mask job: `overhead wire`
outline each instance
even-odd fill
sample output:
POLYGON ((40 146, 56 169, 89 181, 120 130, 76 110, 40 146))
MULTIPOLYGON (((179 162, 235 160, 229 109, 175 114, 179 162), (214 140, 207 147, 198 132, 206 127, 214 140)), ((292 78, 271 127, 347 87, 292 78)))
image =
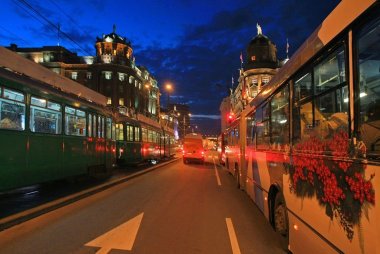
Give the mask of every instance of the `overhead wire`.
POLYGON ((61 30, 60 31, 60 26, 55 24, 37 10, 29 3, 25 0, 16 0, 30 10, 47 23, 50 27, 55 28, 52 30, 57 31, 58 31, 70 41, 76 45, 81 51, 89 55, 91 55, 93 54, 85 49, 70 36, 66 33, 61 30))

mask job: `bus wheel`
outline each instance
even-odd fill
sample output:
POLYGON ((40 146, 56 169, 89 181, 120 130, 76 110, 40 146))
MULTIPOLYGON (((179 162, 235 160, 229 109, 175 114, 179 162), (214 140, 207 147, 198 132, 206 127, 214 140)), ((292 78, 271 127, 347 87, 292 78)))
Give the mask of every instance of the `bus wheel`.
POLYGON ((277 232, 284 237, 288 237, 288 221, 287 210, 285 202, 283 197, 281 193, 277 193, 275 200, 274 209, 274 227, 276 232, 277 232))

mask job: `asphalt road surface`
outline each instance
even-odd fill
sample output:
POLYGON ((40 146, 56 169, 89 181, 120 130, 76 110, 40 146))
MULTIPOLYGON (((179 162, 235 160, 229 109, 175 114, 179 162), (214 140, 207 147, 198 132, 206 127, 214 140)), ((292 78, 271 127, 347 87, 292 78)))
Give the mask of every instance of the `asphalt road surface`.
POLYGON ((286 253, 280 246, 280 238, 272 229, 263 215, 243 191, 237 189, 231 175, 213 163, 212 155, 207 155, 207 164, 183 164, 181 160, 170 164, 64 207, 0 232, 0 253, 14 254, 49 253, 76 253, 80 254, 95 253, 106 253, 113 254, 122 253, 171 254, 202 253, 213 254, 234 253, 286 253))

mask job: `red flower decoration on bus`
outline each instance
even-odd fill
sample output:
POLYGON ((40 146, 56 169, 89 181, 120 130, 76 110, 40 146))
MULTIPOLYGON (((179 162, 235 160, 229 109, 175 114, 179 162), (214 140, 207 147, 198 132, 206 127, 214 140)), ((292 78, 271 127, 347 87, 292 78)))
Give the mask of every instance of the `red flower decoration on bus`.
POLYGON ((313 137, 306 141, 295 145, 295 150, 302 151, 302 155, 294 155, 292 165, 289 170, 291 178, 291 190, 295 192, 297 196, 306 197, 316 196, 321 205, 325 206, 327 215, 332 219, 334 215, 339 221, 345 231, 348 238, 352 240, 354 232, 352 227, 359 222, 364 209, 368 209, 368 205, 375 205, 375 194, 371 180, 374 176, 372 175, 370 179, 364 179, 365 164, 354 163, 350 158, 355 157, 355 149, 350 145, 348 136, 346 132, 342 130, 337 130, 330 140, 322 140, 316 137, 313 137), (327 159, 321 155, 326 153, 332 155, 332 159, 327 159))

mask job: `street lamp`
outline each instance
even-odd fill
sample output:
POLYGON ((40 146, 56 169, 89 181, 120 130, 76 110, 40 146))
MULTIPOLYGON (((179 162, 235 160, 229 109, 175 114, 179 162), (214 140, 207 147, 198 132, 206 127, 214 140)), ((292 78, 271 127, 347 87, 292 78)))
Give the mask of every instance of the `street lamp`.
POLYGON ((173 88, 172 84, 171 83, 167 83, 165 86, 165 89, 167 93, 167 108, 169 111, 169 101, 170 93, 172 92, 173 88))

